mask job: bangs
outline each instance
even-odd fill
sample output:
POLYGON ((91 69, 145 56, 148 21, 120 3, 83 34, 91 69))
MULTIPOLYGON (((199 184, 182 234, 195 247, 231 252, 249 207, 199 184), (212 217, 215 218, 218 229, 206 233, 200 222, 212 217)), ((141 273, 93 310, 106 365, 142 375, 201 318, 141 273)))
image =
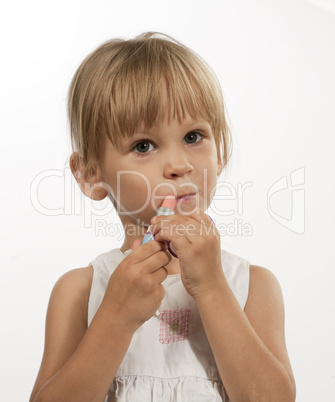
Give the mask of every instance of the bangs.
POLYGON ((148 128, 162 124, 165 118, 184 120, 188 114, 195 119, 202 118, 208 121, 214 130, 220 125, 220 116, 224 115, 222 104, 218 99, 218 91, 220 96, 221 92, 213 74, 208 80, 208 68, 206 72, 203 65, 194 56, 191 61, 189 55, 185 56, 179 47, 170 41, 168 48, 164 40, 164 47, 157 38, 155 41, 143 43, 140 47, 137 41, 133 43, 133 50, 130 45, 127 54, 120 54, 117 64, 122 66, 106 80, 107 84, 104 88, 104 99, 100 113, 101 118, 100 125, 114 146, 118 146, 118 139, 131 137, 141 125, 148 128))

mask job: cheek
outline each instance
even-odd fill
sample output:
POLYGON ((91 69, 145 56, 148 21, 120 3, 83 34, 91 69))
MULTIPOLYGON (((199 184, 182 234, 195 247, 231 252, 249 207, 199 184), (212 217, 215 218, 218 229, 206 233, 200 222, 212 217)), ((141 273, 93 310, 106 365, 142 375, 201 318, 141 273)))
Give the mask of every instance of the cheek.
POLYGON ((136 216, 137 218, 145 220, 146 215, 153 215, 153 209, 151 206, 151 191, 153 187, 152 182, 148 179, 151 179, 152 173, 151 176, 145 172, 138 172, 125 158, 121 158, 114 154, 113 154, 106 158, 105 157, 106 163, 101 165, 103 166, 103 178, 109 193, 109 196, 117 212, 136 216))
POLYGON ((201 178, 201 182, 199 183, 202 189, 204 201, 208 208, 214 197, 218 175, 218 168, 216 150, 214 155, 211 154, 206 160, 204 160, 198 172, 198 177, 201 178))
POLYGON ((137 218, 144 222, 148 221, 149 223, 151 217, 155 214, 155 207, 152 206, 152 192, 156 185, 146 174, 134 171, 130 172, 125 171, 121 172, 120 171, 113 181, 113 190, 115 195, 116 207, 118 212, 127 212, 132 216, 137 218))
POLYGON ((151 185, 147 177, 141 173, 135 172, 119 172, 114 184, 115 194, 119 198, 121 203, 125 203, 128 205, 143 205, 150 200, 150 191, 151 185))

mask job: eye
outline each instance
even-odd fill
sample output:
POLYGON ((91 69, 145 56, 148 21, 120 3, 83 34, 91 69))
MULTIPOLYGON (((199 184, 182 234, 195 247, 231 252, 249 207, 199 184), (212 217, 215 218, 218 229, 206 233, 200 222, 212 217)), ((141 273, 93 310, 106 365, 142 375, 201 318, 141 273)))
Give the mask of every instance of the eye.
POLYGON ((134 146, 132 150, 136 153, 134 154, 145 154, 152 150, 152 149, 149 148, 154 146, 148 141, 141 141, 134 145, 134 146))
POLYGON ((184 139, 187 144, 190 144, 199 142, 203 137, 203 135, 196 131, 192 131, 185 135, 184 139))

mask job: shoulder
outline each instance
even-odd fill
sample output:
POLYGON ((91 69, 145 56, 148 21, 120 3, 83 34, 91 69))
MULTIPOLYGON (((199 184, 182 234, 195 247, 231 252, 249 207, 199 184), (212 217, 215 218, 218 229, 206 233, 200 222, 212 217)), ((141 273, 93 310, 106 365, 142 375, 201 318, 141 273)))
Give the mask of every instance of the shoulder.
POLYGON ((76 290, 83 289, 87 288, 91 284, 93 275, 93 270, 92 266, 81 268, 76 268, 69 271, 62 275, 57 281, 54 287, 53 291, 61 290, 65 290, 74 286, 76 290))
POLYGON ((66 311, 71 312, 72 308, 80 309, 83 314, 83 317, 87 316, 87 307, 93 275, 93 270, 92 265, 84 268, 77 268, 69 271, 60 277, 55 284, 50 297, 49 306, 49 310, 53 310, 53 306, 62 312, 66 311))
POLYGON ((53 289, 53 293, 68 293, 69 295, 74 294, 80 294, 89 290, 92 282, 93 274, 93 270, 92 265, 84 268, 79 268, 73 269, 67 272, 60 277, 55 284, 53 289))
POLYGON ((263 293, 270 293, 275 291, 278 297, 278 291, 281 295, 281 290, 279 282, 275 275, 268 269, 264 267, 256 265, 250 265, 249 270, 250 270, 249 289, 249 295, 254 296, 260 292, 263 293))
POLYGON ((270 323, 279 330, 284 324, 284 303, 281 288, 278 280, 274 274, 269 270, 263 267, 255 265, 250 265, 249 293, 245 308, 245 312, 249 319, 255 326, 259 325, 266 320, 269 325, 270 323))
POLYGON ((264 267, 256 265, 251 265, 250 263, 250 281, 254 281, 255 283, 253 284, 261 284, 264 282, 270 282, 274 284, 276 284, 275 283, 279 285, 279 283, 275 275, 268 269, 264 267))

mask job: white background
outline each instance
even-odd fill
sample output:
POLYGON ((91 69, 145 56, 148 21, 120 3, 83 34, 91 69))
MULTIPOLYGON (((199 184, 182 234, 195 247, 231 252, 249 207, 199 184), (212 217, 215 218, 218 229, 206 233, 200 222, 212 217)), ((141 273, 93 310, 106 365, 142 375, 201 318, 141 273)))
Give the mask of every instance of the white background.
POLYGON ((81 194, 69 175, 68 158, 71 152, 66 114, 67 89, 75 70, 86 55, 104 41, 114 37, 130 38, 144 31, 154 30, 169 34, 189 46, 206 59, 216 72, 222 85, 234 137, 234 153, 231 173, 221 178, 235 187, 248 183, 241 200, 244 210, 237 210, 237 200, 221 200, 216 206, 217 210, 234 212, 229 216, 209 211, 219 225, 228 225, 230 233, 222 236, 222 247, 274 272, 281 284, 285 300, 287 345, 297 384, 297 402, 335 401, 335 386, 334 245, 334 218, 335 78, 335 1, 263 1, 259 0, 155 1, 53 1, 10 1, 1 11, 1 143, 0 158, 2 178, 1 205, 1 277, 0 284, 1 324, 0 365, 1 399, 7 402, 28 400, 40 363, 43 350, 45 314, 50 293, 57 278, 70 269, 85 266, 100 253, 122 245, 122 237, 113 231, 120 222, 113 211, 104 220, 115 224, 98 233, 95 219, 90 223, 91 205, 87 203, 80 214, 81 194), (288 178, 288 188, 273 195, 268 207, 268 191, 282 177, 288 178), (36 209, 36 193, 41 206, 50 210, 64 209, 60 215, 51 216, 36 209), (301 183, 295 189, 290 187, 290 173, 299 170, 301 183), (251 237, 234 228, 234 219, 240 226, 252 228, 251 237), (42 180, 40 174, 46 171, 49 177, 42 180), (296 231, 287 228, 293 221, 296 231), (280 224, 274 216, 282 216, 280 224))

